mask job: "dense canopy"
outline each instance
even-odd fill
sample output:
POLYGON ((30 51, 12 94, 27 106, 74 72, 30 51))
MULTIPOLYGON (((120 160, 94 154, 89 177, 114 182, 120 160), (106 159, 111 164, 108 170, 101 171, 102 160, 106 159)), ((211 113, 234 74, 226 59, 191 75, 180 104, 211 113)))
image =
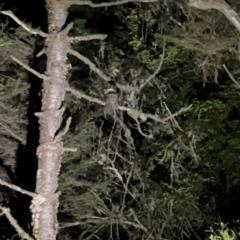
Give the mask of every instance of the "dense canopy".
MULTIPOLYGON (((76 152, 71 151, 64 153, 59 180, 60 202, 58 213, 59 228, 58 239, 110 239, 114 240, 163 239, 238 239, 240 212, 238 205, 240 198, 240 137, 240 87, 239 83, 240 73, 239 67, 240 57, 240 30, 218 9, 199 9, 184 1, 165 0, 157 2, 129 2, 125 4, 100 8, 82 5, 71 5, 66 24, 74 23, 69 32, 70 37, 98 34, 106 34, 107 38, 99 40, 72 42, 72 49, 84 56, 81 60, 73 54, 67 59, 68 69, 67 82, 70 90, 66 94, 62 127, 59 131, 67 131, 63 139, 65 148, 78 148, 76 152), (120 108, 115 110, 115 115, 108 118, 104 116, 105 89, 113 88, 117 90, 120 108), (69 117, 72 118, 70 126, 66 129, 69 117), (86 58, 94 64, 90 65, 86 58), (74 90, 80 91, 74 95, 74 90)), ((44 55, 36 56, 45 46, 42 38, 26 32, 6 15, 1 15, 0 54, 0 179, 7 183, 16 185, 29 191, 34 191, 37 166, 36 150, 39 142, 39 120, 34 114, 41 110, 42 81, 11 60, 11 54, 41 73, 45 72, 47 60, 44 55)), ((5 186, 1 186, 0 195, 1 207, 8 207, 22 229, 31 234, 30 198, 5 186)), ((3 10, 12 10, 17 17, 34 28, 46 31, 47 23, 44 2, 23 0, 21 4, 14 1, 2 5, 3 10)), ((3 215, 0 219, 0 239, 11 239, 17 232, 3 215)), ((240 12, 240 3, 235 0, 229 1, 228 6, 236 13, 240 12)))

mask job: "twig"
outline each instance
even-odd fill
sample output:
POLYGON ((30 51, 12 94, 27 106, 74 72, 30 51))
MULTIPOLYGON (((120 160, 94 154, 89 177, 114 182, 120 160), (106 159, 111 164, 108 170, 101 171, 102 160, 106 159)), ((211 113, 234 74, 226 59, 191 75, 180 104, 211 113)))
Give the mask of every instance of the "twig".
POLYGON ((26 141, 24 140, 19 136, 15 133, 9 128, 2 123, 0 121, 0 125, 14 138, 20 142, 25 145, 26 143, 26 141))
POLYGON ((126 111, 131 114, 138 118, 143 118, 141 119, 149 118, 158 122, 160 122, 164 124, 169 120, 173 119, 172 118, 177 116, 183 113, 188 111, 192 106, 192 104, 185 108, 182 108, 177 112, 168 117, 162 118, 157 115, 149 114, 148 113, 144 113, 141 111, 134 109, 128 108, 123 106, 119 106, 118 109, 125 111, 126 111))
POLYGON ((10 17, 17 23, 27 31, 32 34, 36 35, 37 34, 45 38, 48 35, 40 30, 36 29, 32 29, 32 28, 28 26, 24 23, 15 15, 14 14, 12 11, 0 11, 1 13, 10 17))
POLYGON ((138 120, 139 119, 133 118, 136 122, 137 123, 137 127, 136 127, 141 135, 149 139, 152 139, 153 138, 152 134, 148 135, 147 135, 144 133, 143 132, 141 128, 140 123, 138 120))
POLYGON ((59 33, 65 36, 66 34, 67 36, 70 30, 71 30, 73 26, 73 22, 70 23, 59 33))
POLYGON ((94 102, 100 105, 105 105, 105 103, 101 100, 100 100, 97 98, 91 97, 82 92, 71 87, 67 87, 66 90, 66 91, 70 92, 76 97, 79 99, 83 98, 91 102, 94 102))
POLYGON ((165 39, 163 39, 163 49, 160 62, 158 67, 153 74, 148 77, 142 85, 141 83, 140 90, 148 83, 158 74, 162 67, 163 62, 165 54, 165 39))
POLYGON ((81 36, 75 37, 68 37, 68 41, 71 42, 87 41, 92 40, 103 40, 109 35, 101 34, 94 34, 92 35, 81 36))
POLYGON ((70 116, 67 120, 66 125, 63 131, 58 134, 54 139, 54 141, 58 141, 59 140, 68 132, 69 128, 69 127, 71 123, 72 118, 70 116))
POLYGON ((84 222, 76 221, 78 222, 70 223, 60 223, 58 228, 61 229, 75 226, 80 225, 86 223, 84 222))
POLYGON ((9 187, 9 188, 19 192, 23 194, 25 194, 31 197, 34 197, 38 195, 34 193, 23 189, 15 185, 11 184, 8 183, 0 179, 0 185, 6 186, 9 187))
POLYGON ((12 215, 9 208, 1 207, 0 205, 0 210, 1 208, 2 212, 6 217, 10 223, 17 232, 21 239, 31 240, 35 240, 33 238, 29 236, 29 234, 22 229, 19 225, 16 220, 12 215))
POLYGON ((156 2, 159 0, 123 0, 114 2, 102 3, 94 3, 90 1, 74 0, 72 0, 71 3, 71 4, 82 5, 86 5, 90 6, 94 8, 105 7, 114 6, 127 3, 132 2, 140 2, 147 3, 156 2))
POLYGON ((172 116, 171 120, 172 120, 178 129, 183 132, 182 128, 181 128, 175 118, 175 116, 174 118, 171 112, 167 106, 165 102, 163 102, 164 105, 166 109, 170 116, 172 116))
POLYGON ((46 54, 46 51, 45 46, 42 48, 43 49, 39 51, 36 55, 37 58, 43 55, 44 54, 46 54))
POLYGON ((69 48, 68 52, 76 57, 82 61, 90 67, 90 69, 97 73, 100 77, 106 81, 110 81, 111 79, 111 78, 107 76, 98 68, 97 67, 97 66, 86 57, 75 51, 69 48))
POLYGON ((237 88, 240 89, 240 85, 235 79, 228 69, 227 68, 225 64, 223 64, 223 67, 229 76, 230 79, 235 83, 237 88))
POLYGON ((62 149, 66 152, 75 152, 79 149, 77 148, 64 148, 62 149))
POLYGON ((21 66, 33 74, 39 78, 44 80, 47 79, 47 76, 36 71, 27 65, 23 63, 15 57, 13 56, 11 56, 12 60, 16 62, 21 66))
MULTIPOLYGON (((89 66, 91 70, 98 74, 99 78, 100 77, 104 80, 108 82, 112 80, 111 78, 106 75, 91 61, 86 57, 75 51, 69 48, 67 52, 73 55, 82 61, 89 66)), ((122 85, 116 82, 115 81, 116 86, 120 89, 126 91, 131 91, 136 90, 136 87, 131 87, 122 85)))

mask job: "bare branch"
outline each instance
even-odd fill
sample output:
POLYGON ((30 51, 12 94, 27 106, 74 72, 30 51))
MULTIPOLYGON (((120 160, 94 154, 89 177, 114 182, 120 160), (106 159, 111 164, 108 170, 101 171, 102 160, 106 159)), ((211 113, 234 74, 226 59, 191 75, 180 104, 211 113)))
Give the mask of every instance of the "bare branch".
POLYGON ((43 49, 39 51, 36 55, 36 57, 39 57, 43 55, 44 54, 46 54, 45 46, 43 49))
POLYGON ((65 35, 66 34, 67 35, 72 28, 73 26, 73 22, 70 23, 61 31, 62 32, 60 33, 65 35))
POLYGON ((26 143, 27 142, 15 133, 9 128, 4 124, 1 122, 0 121, 0 125, 14 138, 20 142, 25 145, 26 143))
POLYGON ((31 197, 34 197, 38 195, 34 193, 23 189, 15 185, 11 184, 8 183, 0 179, 0 185, 7 186, 7 187, 19 192, 23 194, 25 194, 31 197))
POLYGON ((72 0, 71 2, 72 6, 73 4, 80 5, 87 5, 94 8, 105 7, 114 6, 123 4, 131 2, 135 2, 150 3, 159 1, 157 0, 124 0, 113 2, 94 3, 90 1, 78 0, 72 0))
POLYGON ((94 102, 101 105, 105 105, 105 103, 101 100, 100 100, 97 98, 91 97, 87 95, 82 92, 71 87, 67 87, 66 90, 67 91, 71 92, 74 96, 80 99, 83 98, 91 102, 94 102))
POLYGON ((64 148, 62 149, 66 152, 75 152, 79 149, 77 148, 64 148))
POLYGON ((223 0, 206 0, 208 1, 202 0, 189 0, 188 4, 189 6, 204 10, 210 9, 215 8, 213 9, 218 9, 220 5, 221 6, 226 4, 227 3, 223 0))
POLYGON ((59 225, 59 229, 61 229, 75 226, 80 225, 85 223, 86 222, 82 222, 76 221, 78 222, 70 223, 60 223, 59 225))
POLYGON ((71 123, 72 118, 70 116, 67 120, 66 125, 63 131, 58 134, 54 139, 54 141, 58 141, 68 132, 69 128, 69 127, 71 123))
POLYGON ((17 23, 27 31, 32 34, 36 35, 36 34, 41 36, 45 38, 48 35, 40 30, 36 29, 32 29, 32 28, 28 26, 24 23, 15 15, 14 14, 12 11, 1 11, 1 13, 10 17, 17 23))
POLYGON ((31 240, 35 240, 33 238, 29 236, 29 234, 22 229, 19 225, 16 220, 12 215, 9 208, 1 207, 0 205, 0 210, 1 208, 2 212, 6 217, 12 226, 17 232, 21 239, 31 240))
POLYGON ((127 180, 126 183, 124 182, 121 174, 114 164, 114 161, 110 160, 111 167, 109 166, 108 166, 104 168, 112 171, 113 171, 118 179, 121 181, 122 185, 123 186, 125 190, 124 193, 123 201, 123 205, 124 207, 125 197, 127 192, 134 200, 136 198, 135 194, 130 191, 128 186, 129 184, 130 179, 132 175, 133 167, 132 165, 131 170, 126 180, 127 180))
POLYGON ((182 128, 181 128, 175 118, 172 114, 168 107, 167 106, 165 102, 163 102, 164 105, 166 109, 169 114, 169 116, 173 116, 172 117, 171 119, 173 123, 179 130, 183 132, 182 128))
POLYGON ((228 69, 227 68, 225 64, 223 64, 223 67, 229 76, 230 79, 236 84, 236 88, 240 89, 240 85, 235 79, 228 69))
POLYGON ((192 106, 192 104, 185 108, 182 108, 177 112, 168 117, 162 118, 157 115, 149 114, 148 113, 144 113, 141 111, 134 109, 128 108, 123 106, 119 106, 118 109, 125 111, 126 111, 132 115, 136 118, 139 118, 144 119, 149 118, 156 121, 156 122, 160 122, 164 124, 165 123, 169 120, 173 119, 172 118, 177 116, 188 111, 192 106))
POLYGON ((68 52, 76 57, 81 60, 90 67, 90 69, 97 73, 100 77, 106 81, 110 81, 111 80, 110 77, 106 76, 98 67, 97 69, 97 66, 86 57, 75 51, 71 49, 69 49, 68 52))
MULTIPOLYGON (((107 82, 112 80, 111 78, 106 75, 91 61, 86 57, 77 52, 76 51, 69 48, 68 53, 72 54, 73 55, 82 61, 89 66, 91 70, 98 74, 98 76, 102 78, 103 80, 107 81, 107 82)), ((115 81, 116 86, 120 89, 126 91, 131 91, 136 90, 136 87, 125 86, 120 84, 116 82, 115 81)))
MULTIPOLYGON (((122 106, 118 106, 118 109, 124 111, 126 111, 135 118, 145 119, 148 118, 164 124, 168 121, 177 116, 188 111, 192 106, 192 105, 189 106, 185 108, 182 108, 177 112, 167 117, 163 118, 159 117, 161 116, 145 113, 142 112, 142 111, 135 109, 129 108, 122 106)), ((105 102, 102 101, 97 98, 91 97, 80 91, 72 88, 73 87, 68 87, 67 86, 66 91, 70 92, 76 97, 81 99, 82 98, 83 98, 91 102, 93 102, 97 103, 101 105, 105 105, 105 102)))
POLYGON ((15 57, 13 56, 11 56, 12 60, 16 62, 21 66, 36 76, 41 79, 45 80, 47 77, 47 76, 38 72, 31 68, 27 65, 23 63, 15 57))
POLYGON ((137 124, 137 128, 140 134, 144 137, 149 138, 147 139, 152 139, 153 138, 152 134, 148 135, 147 135, 144 133, 143 132, 141 128, 140 123, 138 120, 139 119, 133 118, 136 122, 137 124))
POLYGON ((94 34, 92 35, 81 36, 75 37, 68 37, 69 42, 72 42, 70 43, 75 42, 83 41, 96 40, 103 40, 109 35, 101 34, 94 34))
POLYGON ((163 49, 160 62, 158 67, 153 74, 148 77, 142 85, 141 83, 140 90, 148 83, 158 74, 162 67, 163 62, 165 54, 165 39, 163 39, 163 49))
POLYGON ((240 33, 240 18, 239 16, 226 1, 222 0, 207 0, 209 1, 201 0, 189 0, 188 6, 189 4, 189 6, 204 10, 211 9, 216 9, 223 13, 226 17, 238 30, 240 33))

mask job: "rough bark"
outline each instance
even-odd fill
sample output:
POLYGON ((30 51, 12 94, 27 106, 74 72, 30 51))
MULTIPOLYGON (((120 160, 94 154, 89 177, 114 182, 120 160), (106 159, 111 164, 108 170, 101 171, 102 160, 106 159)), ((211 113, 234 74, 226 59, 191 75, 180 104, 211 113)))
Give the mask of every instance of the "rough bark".
POLYGON ((68 46, 67 31, 60 31, 65 23, 67 16, 67 10, 69 6, 69 0, 48 0, 47 4, 49 31, 46 40, 46 52, 48 61, 47 63, 46 78, 43 83, 42 98, 42 106, 41 113, 35 114, 39 117, 40 125, 40 141, 37 153, 39 161, 38 165, 36 189, 37 196, 33 198, 31 206, 33 230, 34 236, 39 240, 55 240, 58 229, 57 214, 59 202, 59 194, 57 193, 58 185, 58 178, 60 170, 63 151, 63 144, 60 138, 56 137, 58 131, 62 122, 62 102, 65 96, 66 80, 67 68, 66 63, 68 46))

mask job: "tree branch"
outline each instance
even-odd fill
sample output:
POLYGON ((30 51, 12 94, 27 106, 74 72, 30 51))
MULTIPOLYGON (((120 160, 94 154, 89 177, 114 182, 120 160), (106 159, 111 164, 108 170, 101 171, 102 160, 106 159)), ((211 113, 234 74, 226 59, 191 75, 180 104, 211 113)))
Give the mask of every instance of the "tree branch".
POLYGON ((105 7, 114 6, 123 4, 131 2, 135 2, 150 3, 159 1, 157 0, 124 0, 113 2, 94 3, 92 1, 78 0, 72 0, 71 2, 72 6, 73 4, 80 5, 87 5, 94 8, 105 7))
POLYGON ((1 211, 2 209, 2 214, 4 214, 12 226, 17 232, 18 234, 21 238, 22 239, 30 240, 34 240, 33 238, 29 236, 29 234, 22 229, 19 225, 16 220, 12 215, 9 208, 2 207, 0 206, 1 211))
POLYGON ((148 77, 142 85, 141 83, 140 90, 148 83, 158 74, 162 67, 163 62, 165 54, 165 39, 163 39, 163 49, 160 62, 158 67, 153 74, 148 77))
POLYGON ((12 137, 20 142, 25 145, 26 143, 27 142, 15 133, 13 131, 0 121, 0 125, 7 131, 7 133, 11 135, 11 137, 12 137))
POLYGON ((23 63, 15 57, 13 56, 11 56, 12 60, 16 62, 25 69, 33 74, 39 78, 44 80, 48 77, 47 76, 38 72, 31 68, 27 65, 23 63))
POLYGON ((60 131, 54 139, 55 142, 60 141, 65 134, 66 136, 66 134, 69 130, 69 129, 71 122, 72 118, 70 116, 67 120, 66 125, 63 131, 60 131))
MULTIPOLYGON (((78 58, 78 59, 82 61, 89 66, 91 70, 98 74, 98 76, 102 78, 104 80, 108 82, 112 80, 111 78, 106 75, 91 61, 86 57, 82 55, 74 50, 69 48, 67 52, 73 55, 78 58)), ((136 87, 131 87, 122 85, 116 82, 115 81, 116 86, 120 89, 126 91, 131 91, 136 90, 136 87)))
POLYGON ((76 57, 82 61, 89 66, 91 70, 98 74, 100 77, 106 81, 110 81, 111 79, 111 78, 107 76, 98 68, 97 67, 97 66, 86 57, 75 51, 69 48, 68 52, 76 57))
POLYGON ((153 135, 152 134, 148 135, 144 133, 143 132, 141 128, 141 126, 139 120, 135 118, 132 118, 136 123, 137 124, 136 127, 135 127, 142 136, 148 138, 149 139, 153 139, 153 135))
POLYGON ((67 87, 66 90, 66 91, 70 92, 76 97, 80 99, 83 98, 91 102, 94 102, 100 105, 105 105, 105 103, 101 100, 100 100, 97 98, 91 97, 82 92, 71 87, 67 87))
POLYGON ((181 128, 175 118, 172 114, 168 107, 167 106, 165 102, 163 102, 163 104, 165 107, 170 117, 173 117, 171 119, 173 123, 179 130, 183 132, 182 128, 181 128))
POLYGON ((36 35, 36 34, 41 36, 45 38, 47 35, 47 34, 41 31, 42 30, 34 29, 28 26, 24 23, 15 15, 14 14, 12 11, 0 11, 1 13, 10 17, 18 24, 22 27, 27 31, 32 34, 36 35))
MULTIPOLYGON (((142 111, 135 109, 129 108, 122 106, 118 106, 118 109, 122 111, 126 111, 135 118, 145 119, 148 118, 164 124, 168 121, 179 115, 188 111, 192 106, 192 103, 191 105, 185 108, 182 108, 177 112, 167 117, 163 118, 162 118, 157 115, 150 114, 146 113, 143 113, 142 111)), ((101 105, 105 105, 105 101, 104 103, 103 101, 93 97, 91 97, 80 91, 72 88, 73 87, 68 87, 67 86, 66 91, 70 92, 76 97, 80 99, 83 98, 91 102, 94 102, 101 105)))
POLYGON ((68 39, 70 43, 75 42, 83 41, 96 40, 103 40, 109 35, 103 34, 95 34, 91 35, 82 36, 74 37, 68 37, 68 39))
POLYGON ((38 195, 34 193, 23 189, 15 185, 11 184, 8 183, 0 179, 0 185, 7 186, 7 187, 23 194, 25 194, 31 197, 34 197, 38 195))
POLYGON ((213 9, 217 9, 222 6, 226 4, 227 3, 223 0, 206 0, 208 1, 204 0, 189 0, 188 4, 189 6, 204 10, 215 8, 213 9))
POLYGON ((216 9, 223 13, 226 17, 238 30, 240 33, 240 19, 239 15, 235 12, 229 4, 223 0, 189 0, 188 6, 189 4, 189 6, 204 10, 211 9, 216 9))
POLYGON ((223 67, 227 73, 229 77, 236 85, 235 87, 238 89, 240 89, 240 85, 235 79, 228 69, 224 63, 223 66, 223 67))

